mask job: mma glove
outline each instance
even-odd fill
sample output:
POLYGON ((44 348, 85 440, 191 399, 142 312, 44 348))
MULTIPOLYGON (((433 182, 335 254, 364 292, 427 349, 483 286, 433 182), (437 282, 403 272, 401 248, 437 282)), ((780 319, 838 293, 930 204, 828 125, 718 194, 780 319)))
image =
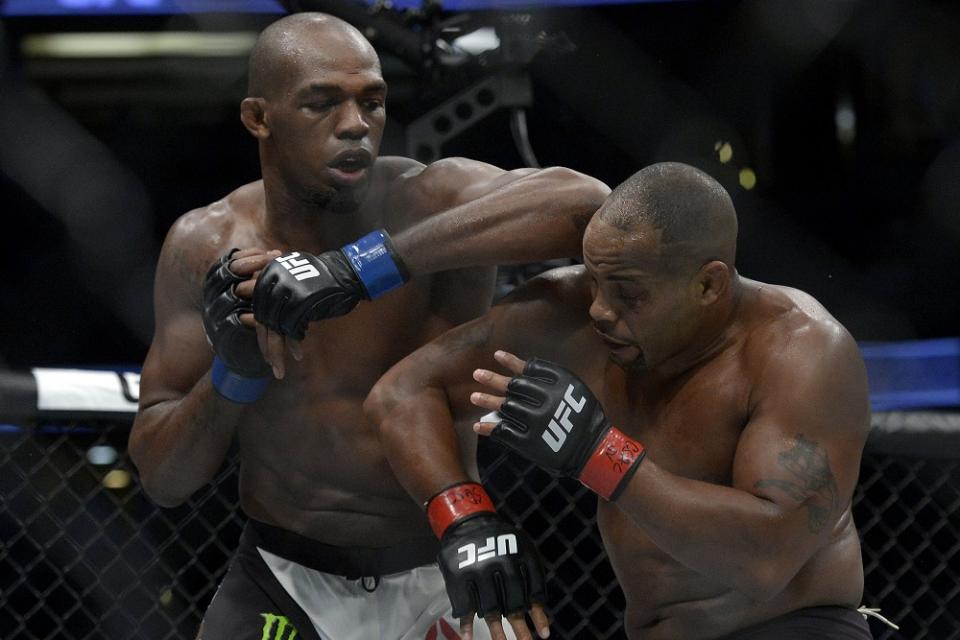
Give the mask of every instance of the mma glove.
POLYGON ((234 291, 236 285, 246 279, 231 272, 230 265, 233 255, 238 249, 234 248, 212 265, 205 277, 203 289, 203 304, 202 317, 205 333, 215 353, 211 377, 215 389, 224 397, 237 403, 251 403, 261 396, 269 380, 270 367, 264 360, 258 347, 256 333, 253 329, 243 326, 239 318, 240 314, 253 312, 250 301, 239 298, 234 291))
POLYGON ((427 502, 428 519, 441 544, 438 561, 452 606, 452 616, 459 618, 475 613, 480 616, 512 614, 529 610, 534 602, 545 602, 545 574, 541 560, 532 542, 524 532, 500 518, 484 489, 478 483, 467 482, 454 485, 437 494, 427 502))
POLYGON ((258 277, 253 299, 253 306, 256 320, 277 333, 302 341, 310 321, 340 316, 348 313, 362 300, 374 299, 404 284, 409 278, 409 274, 384 230, 377 230, 338 250, 328 251, 317 256, 304 252, 292 252, 274 259, 258 277))
POLYGON ((611 425, 599 403, 587 385, 572 372, 554 363, 535 358, 527 362, 522 374, 513 377, 508 385, 505 400, 498 412, 500 420, 490 435, 493 439, 555 475, 573 477, 606 500, 615 500, 636 470, 645 454, 645 447, 611 425))

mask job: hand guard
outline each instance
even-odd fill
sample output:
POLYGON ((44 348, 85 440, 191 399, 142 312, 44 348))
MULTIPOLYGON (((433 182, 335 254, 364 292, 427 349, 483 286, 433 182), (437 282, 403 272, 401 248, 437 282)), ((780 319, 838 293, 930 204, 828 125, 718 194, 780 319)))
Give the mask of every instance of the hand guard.
POLYGON ((438 560, 452 606, 452 616, 459 618, 475 613, 479 616, 512 614, 529 610, 534 602, 544 602, 545 575, 540 558, 528 536, 496 515, 492 503, 480 485, 473 483, 457 484, 438 494, 428 502, 427 510, 430 521, 442 544, 438 560))
POLYGON ((555 475, 574 477, 605 499, 615 499, 626 482, 636 470, 645 453, 644 447, 611 425, 599 403, 587 385, 569 370, 550 362, 534 358, 527 362, 522 374, 512 378, 507 389, 506 398, 498 412, 501 420, 490 434, 492 438, 555 475))
POLYGON ((232 273, 229 266, 233 255, 238 249, 234 248, 212 265, 205 277, 203 292, 203 308, 202 317, 205 333, 216 355, 213 371, 214 388, 228 399, 238 402, 251 402, 261 395, 269 379, 270 368, 261 355, 254 330, 242 325, 239 319, 239 314, 253 311, 251 303, 236 296, 234 289, 235 285, 246 280, 232 273))
POLYGON ((255 287, 253 307, 257 321, 278 333, 303 340, 309 321, 340 316, 349 312, 363 299, 374 299, 405 283, 409 278, 403 263, 394 251, 386 231, 378 230, 339 250, 329 251, 316 256, 303 252, 292 252, 277 258, 268 265, 259 276, 255 287))

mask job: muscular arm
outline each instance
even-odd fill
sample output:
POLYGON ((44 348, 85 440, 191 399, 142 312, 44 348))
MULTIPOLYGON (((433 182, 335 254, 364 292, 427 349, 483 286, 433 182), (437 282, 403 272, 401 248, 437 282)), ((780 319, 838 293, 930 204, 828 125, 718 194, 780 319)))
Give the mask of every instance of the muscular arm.
MULTIPOLYGON (((475 450, 477 438, 469 425, 483 412, 469 403, 470 392, 479 388, 470 375, 475 367, 493 365, 492 354, 496 348, 516 348, 521 353, 546 353, 558 358, 560 348, 586 317, 582 309, 568 309, 559 290, 576 288, 553 278, 555 274, 577 272, 577 268, 557 270, 534 279, 515 291, 481 318, 455 328, 405 358, 383 376, 366 400, 365 410, 380 427, 380 434, 388 460, 401 483, 418 504, 455 482, 476 478, 475 450)), ((587 305, 586 283, 581 288, 578 304, 587 305)))
POLYGON ((155 285, 155 310, 156 332, 142 370, 139 409, 130 434, 129 449, 146 492, 158 504, 169 507, 181 504, 197 489, 211 479, 222 463, 232 440, 239 415, 245 407, 224 400, 212 390, 209 372, 213 354, 204 334, 200 311, 202 278, 211 260, 203 259, 210 249, 197 247, 190 241, 192 217, 189 213, 177 223, 168 235, 158 263, 155 285))
POLYGON ((739 441, 734 463, 732 488, 679 477, 656 465, 654 452, 642 463, 616 504, 664 551, 693 570, 728 582, 730 586, 758 600, 767 600, 781 592, 813 554, 828 541, 842 516, 850 507, 869 421, 865 370, 853 340, 841 329, 796 336, 782 352, 771 357, 755 388, 752 413, 739 441))
POLYGON ((392 236, 394 246, 412 275, 417 275, 470 266, 522 263, 579 255, 582 237, 586 224, 611 190, 602 182, 566 168, 557 167, 540 170, 522 169, 507 172, 487 164, 466 159, 446 159, 425 167, 416 178, 418 190, 433 199, 440 198, 446 205, 443 210, 392 236))

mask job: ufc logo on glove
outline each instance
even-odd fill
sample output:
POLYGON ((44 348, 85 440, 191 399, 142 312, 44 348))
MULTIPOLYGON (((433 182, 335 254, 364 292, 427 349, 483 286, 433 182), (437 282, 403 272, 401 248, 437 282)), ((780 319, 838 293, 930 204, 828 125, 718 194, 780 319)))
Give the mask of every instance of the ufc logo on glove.
POLYGON ((485 546, 479 547, 474 543, 469 543, 458 548, 458 555, 465 555, 458 565, 459 569, 499 556, 513 555, 518 553, 518 548, 516 534, 504 534, 494 537, 487 537, 485 546))
POLYGON ((319 276, 319 271, 307 259, 297 259, 300 255, 299 251, 291 253, 274 259, 280 263, 299 281, 319 276))
POLYGON ((569 419, 571 411, 576 414, 580 413, 584 406, 586 398, 582 397, 577 401, 573 396, 574 387, 571 383, 567 389, 563 399, 558 405, 554 413, 554 418, 550 422, 547 429, 542 434, 542 438, 554 453, 561 451, 560 450, 566 440, 566 435, 572 430, 573 426, 569 419))

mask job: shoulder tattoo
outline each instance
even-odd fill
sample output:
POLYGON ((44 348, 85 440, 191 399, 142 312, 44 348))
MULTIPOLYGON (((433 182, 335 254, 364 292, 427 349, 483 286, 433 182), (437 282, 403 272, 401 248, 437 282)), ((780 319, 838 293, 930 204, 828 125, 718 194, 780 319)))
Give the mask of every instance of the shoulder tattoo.
POLYGON ((808 529, 812 533, 818 533, 830 522, 832 515, 836 513, 839 502, 838 491, 826 451, 814 441, 806 439, 802 434, 798 434, 791 447, 778 455, 778 466, 789 474, 790 479, 780 478, 763 479, 755 483, 756 489, 766 489, 770 488, 780 490, 798 503, 806 503, 808 529))

